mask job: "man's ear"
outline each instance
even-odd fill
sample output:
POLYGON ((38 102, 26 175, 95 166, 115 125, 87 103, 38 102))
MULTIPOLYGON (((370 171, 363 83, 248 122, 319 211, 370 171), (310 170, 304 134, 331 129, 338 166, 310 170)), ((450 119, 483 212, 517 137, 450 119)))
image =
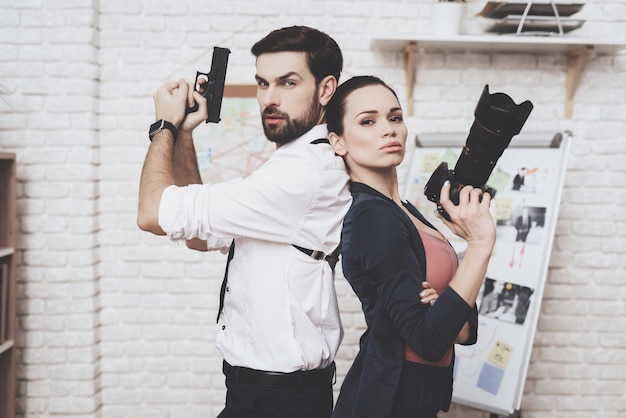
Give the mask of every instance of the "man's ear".
POLYGON ((331 75, 327 75, 320 83, 319 94, 319 101, 322 106, 326 106, 331 98, 335 92, 337 87, 337 81, 335 77, 331 75))
POLYGON ((329 141, 332 148, 337 155, 341 156, 345 156, 347 152, 345 148, 345 143, 343 137, 338 136, 335 132, 330 132, 328 136, 329 141))

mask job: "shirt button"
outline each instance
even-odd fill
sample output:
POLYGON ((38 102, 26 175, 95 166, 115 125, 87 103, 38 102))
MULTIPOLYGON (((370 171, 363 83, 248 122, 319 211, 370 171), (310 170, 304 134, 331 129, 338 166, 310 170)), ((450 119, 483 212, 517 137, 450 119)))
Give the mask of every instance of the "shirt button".
POLYGON ((229 287, 227 286, 225 290, 227 292, 229 292, 229 287))
POLYGON ((225 325, 222 325, 221 329, 224 330, 225 330, 225 325))

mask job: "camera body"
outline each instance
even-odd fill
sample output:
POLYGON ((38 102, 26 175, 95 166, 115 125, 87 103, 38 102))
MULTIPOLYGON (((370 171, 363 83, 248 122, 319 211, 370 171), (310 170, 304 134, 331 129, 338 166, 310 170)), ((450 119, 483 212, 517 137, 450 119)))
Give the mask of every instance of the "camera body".
POLYGON ((475 119, 471 127, 465 144, 453 170, 449 170, 447 162, 442 162, 432 174, 424 189, 424 193, 429 200, 437 204, 437 209, 444 218, 450 220, 449 216, 443 209, 439 203, 441 189, 446 180, 451 182, 450 199, 457 206, 459 202, 459 192, 464 186, 469 185, 481 189, 495 198, 496 191, 485 185, 498 160, 510 143, 511 139, 521 131, 533 108, 533 104, 528 100, 518 105, 507 95, 503 93, 489 93, 489 86, 486 84, 474 112, 475 119))

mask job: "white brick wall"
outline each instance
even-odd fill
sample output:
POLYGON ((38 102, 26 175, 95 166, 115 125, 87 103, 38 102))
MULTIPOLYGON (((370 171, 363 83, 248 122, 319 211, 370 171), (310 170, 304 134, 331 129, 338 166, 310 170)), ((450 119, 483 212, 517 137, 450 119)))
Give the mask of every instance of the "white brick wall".
MULTIPOLYGON (((277 26, 307 24, 331 33, 342 47, 346 62, 344 76, 368 73, 384 77, 403 98, 406 90, 401 53, 370 51, 371 33, 399 34, 429 33, 430 0, 180 1, 0 0, 0 149, 18 153, 19 246, 18 251, 18 417, 215 417, 223 405, 224 391, 219 355, 214 346, 217 295, 224 265, 224 255, 195 253, 138 230, 134 222, 139 173, 148 144, 145 131, 153 118, 152 92, 167 78, 192 77, 197 69, 207 69, 213 44, 230 47, 229 82, 253 81, 253 60, 249 52, 251 44, 277 26)), ((574 136, 546 289, 522 404, 523 417, 614 418, 626 416, 626 310, 625 305, 626 216, 621 208, 626 202, 626 140, 626 53, 590 59, 582 75, 571 120, 564 117, 566 59, 563 55, 430 53, 419 58, 415 94, 416 116, 408 121, 414 131, 466 131, 471 123, 475 100, 485 82, 516 97, 532 98, 536 107, 524 130, 555 131, 570 129, 574 136)), ((577 15, 587 21, 577 36, 626 38, 626 6, 622 0, 593 0, 577 15)), ((363 326, 359 304, 341 276, 336 280, 347 335, 338 356, 339 384, 355 353, 363 326)), ((485 1, 467 0, 465 33, 480 33, 485 22, 475 16, 485 1)), ((489 414, 454 405, 448 417, 486 418, 489 414)))

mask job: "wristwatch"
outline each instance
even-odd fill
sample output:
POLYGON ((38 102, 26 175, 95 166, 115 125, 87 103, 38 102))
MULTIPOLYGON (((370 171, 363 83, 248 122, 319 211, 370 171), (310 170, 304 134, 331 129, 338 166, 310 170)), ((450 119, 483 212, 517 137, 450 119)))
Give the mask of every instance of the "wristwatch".
POLYGON ((163 119, 160 119, 151 125, 149 129, 149 137, 150 141, 152 141, 153 136, 162 131, 166 129, 170 130, 173 136, 175 143, 177 134, 177 128, 171 123, 163 119))

